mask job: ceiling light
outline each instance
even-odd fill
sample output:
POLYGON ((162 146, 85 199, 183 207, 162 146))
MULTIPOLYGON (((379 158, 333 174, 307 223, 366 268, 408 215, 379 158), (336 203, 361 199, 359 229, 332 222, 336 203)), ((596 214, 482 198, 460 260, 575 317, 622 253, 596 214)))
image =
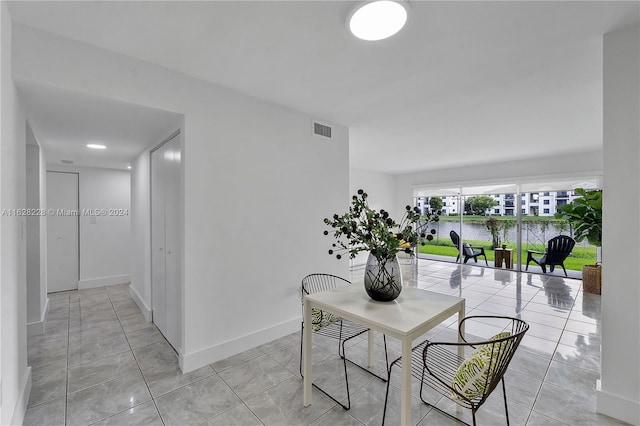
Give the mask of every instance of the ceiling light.
POLYGON ((128 165, 130 166, 127 166, 127 169, 130 169, 128 170, 132 169, 132 166, 128 165))
POLYGON ((94 149, 106 149, 106 147, 105 145, 97 144, 87 144, 86 147, 94 149))
POLYGON ((407 3, 387 0, 358 3, 350 12, 347 19, 347 24, 351 32, 357 37, 364 40, 372 41, 381 40, 392 36, 402 29, 406 22, 407 18, 407 3))

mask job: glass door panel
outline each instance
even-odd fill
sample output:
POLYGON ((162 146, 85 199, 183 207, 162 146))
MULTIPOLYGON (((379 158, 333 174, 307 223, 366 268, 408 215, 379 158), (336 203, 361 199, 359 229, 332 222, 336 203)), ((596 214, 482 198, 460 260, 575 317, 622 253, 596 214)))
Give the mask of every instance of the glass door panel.
POLYGON ((458 250, 454 245, 450 237, 450 231, 455 230, 459 233, 460 224, 460 208, 459 195, 439 195, 420 197, 416 198, 416 205, 420 208, 422 213, 437 211, 441 212, 439 221, 434 223, 430 224, 429 229, 435 229, 436 232, 431 241, 426 241, 424 245, 418 247, 418 252, 420 256, 433 260, 439 260, 449 262, 455 262, 457 257, 458 250))
MULTIPOLYGON (((529 251, 534 259, 539 260, 543 257, 549 240, 559 235, 567 235, 573 238, 573 228, 564 220, 554 218, 558 207, 572 202, 577 197, 573 190, 562 190, 556 191, 529 192, 522 194, 522 269, 531 272, 542 272, 542 268, 531 260, 527 269, 527 261, 529 257, 529 251)), ((563 262, 569 277, 581 278, 582 265, 596 263, 596 248, 585 240, 575 245, 571 253, 563 262)), ((554 275, 565 276, 561 266, 556 266, 554 275)), ((545 266, 547 273, 550 273, 550 266, 545 266)))
MULTIPOLYGON (((577 188, 593 189, 599 186, 598 178, 575 178, 577 179, 552 182, 492 185, 439 189, 415 189, 416 205, 425 211, 441 210, 440 221, 431 226, 436 230, 433 240, 418 249, 420 256, 430 259, 455 262, 459 252, 449 234, 454 230, 465 243, 484 249, 489 265, 494 266, 496 251, 505 248, 512 253, 497 253, 502 257, 511 257, 514 269, 526 270, 529 250, 534 258, 539 259, 543 256, 549 240, 558 235, 567 235, 573 237, 573 230, 566 221, 554 218, 557 208, 572 202, 576 195, 573 190, 563 190, 558 188, 577 188)), ((582 265, 596 263, 596 248, 585 241, 576 244, 573 250, 564 263, 570 278, 581 278, 582 265)), ((541 267, 530 261, 528 271, 542 273, 541 267)), ((553 275, 565 276, 560 266, 554 270, 553 275)), ((478 265, 484 264, 484 257, 478 256, 478 265)), ((546 274, 552 273, 549 266, 546 274)), ((470 259, 470 264, 476 263, 470 259)))

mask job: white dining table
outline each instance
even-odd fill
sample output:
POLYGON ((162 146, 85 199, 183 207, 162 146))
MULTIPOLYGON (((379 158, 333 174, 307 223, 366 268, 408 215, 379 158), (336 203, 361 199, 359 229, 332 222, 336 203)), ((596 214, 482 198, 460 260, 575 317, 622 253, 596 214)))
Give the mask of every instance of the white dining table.
MULTIPOLYGON (((399 339, 402 343, 401 425, 411 425, 411 354, 413 341, 453 315, 458 314, 458 325, 465 316, 465 299, 412 287, 403 287, 400 296, 392 302, 380 302, 372 300, 366 293, 361 282, 304 296, 304 324, 312 324, 311 311, 315 307, 384 334, 389 337, 399 339)), ((305 408, 312 404, 312 327, 304 327, 303 344, 304 389, 303 394, 305 408)), ((371 366, 373 347, 371 331, 369 337, 369 366, 371 366)))

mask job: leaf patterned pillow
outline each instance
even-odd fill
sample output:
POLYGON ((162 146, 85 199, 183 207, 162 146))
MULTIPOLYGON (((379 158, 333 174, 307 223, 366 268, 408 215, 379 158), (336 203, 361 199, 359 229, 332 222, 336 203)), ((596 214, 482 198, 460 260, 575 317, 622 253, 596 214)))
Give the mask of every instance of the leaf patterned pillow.
POLYGON ((313 331, 317 331, 326 326, 332 323, 340 320, 340 317, 334 315, 323 311, 317 308, 312 308, 312 327, 313 331))
MULTIPOLYGON (((453 378, 452 383, 452 388, 470 400, 482 396, 486 385, 488 375, 493 373, 496 365, 495 359, 501 356, 502 352, 507 348, 507 340, 497 345, 486 344, 479 347, 472 353, 470 357, 461 364, 453 378), (494 348, 492 354, 492 347, 494 348)), ((508 337, 512 334, 508 332, 502 332, 490 338, 489 340, 496 340, 508 337)), ((452 397, 461 399, 457 392, 452 392, 452 397)))

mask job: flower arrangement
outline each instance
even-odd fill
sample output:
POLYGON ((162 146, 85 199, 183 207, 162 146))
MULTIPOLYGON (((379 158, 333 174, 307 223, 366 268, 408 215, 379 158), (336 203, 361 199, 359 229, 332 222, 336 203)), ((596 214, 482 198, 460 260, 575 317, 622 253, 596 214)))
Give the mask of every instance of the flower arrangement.
POLYGON ((401 250, 413 256, 413 247, 419 244, 424 244, 426 240, 431 241, 436 232, 434 228, 428 232, 428 225, 439 220, 438 214, 432 213, 421 216, 419 208, 407 206, 404 214, 399 223, 394 221, 385 210, 376 211, 370 208, 367 201, 368 195, 361 189, 353 196, 349 211, 342 215, 334 214, 332 219, 325 218, 324 223, 331 227, 331 231, 325 230, 324 235, 332 234, 336 239, 328 253, 339 259, 343 257, 341 253, 348 252, 353 259, 360 251, 369 251, 379 262, 384 264, 388 260, 394 259, 401 250))

